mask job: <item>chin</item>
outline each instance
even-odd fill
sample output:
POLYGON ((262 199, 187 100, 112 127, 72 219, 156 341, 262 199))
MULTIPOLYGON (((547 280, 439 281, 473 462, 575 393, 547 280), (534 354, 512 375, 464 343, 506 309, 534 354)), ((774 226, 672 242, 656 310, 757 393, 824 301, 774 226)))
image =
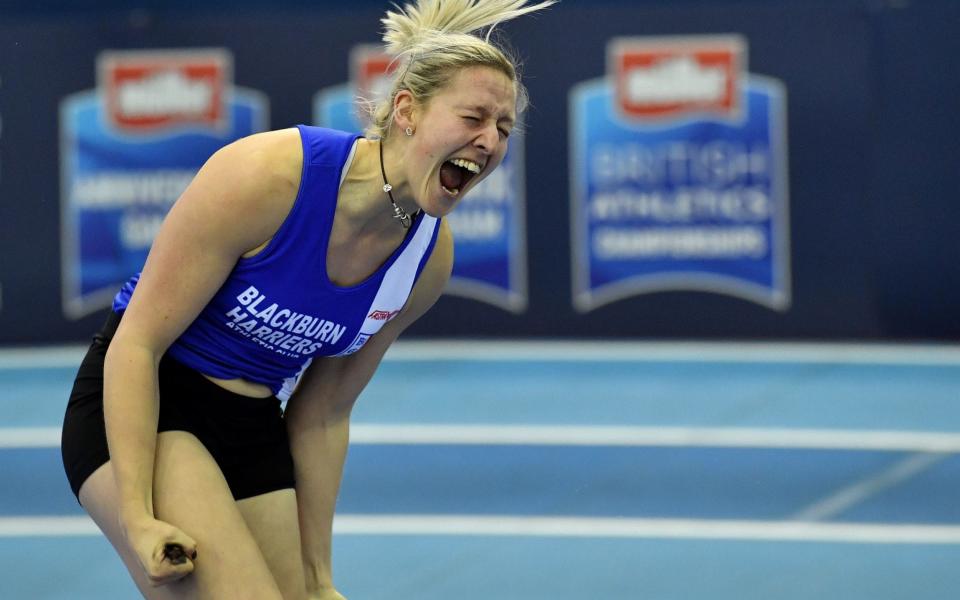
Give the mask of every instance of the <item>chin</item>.
POLYGON ((463 194, 458 195, 458 197, 453 198, 442 192, 438 197, 431 198, 427 202, 421 203, 421 209, 427 214, 436 218, 441 218, 452 212, 457 205, 463 198, 463 194))
POLYGON ((438 203, 439 204, 427 206, 422 208, 423 212, 428 215, 435 218, 443 218, 452 212, 456 204, 452 204, 448 206, 444 206, 438 203))

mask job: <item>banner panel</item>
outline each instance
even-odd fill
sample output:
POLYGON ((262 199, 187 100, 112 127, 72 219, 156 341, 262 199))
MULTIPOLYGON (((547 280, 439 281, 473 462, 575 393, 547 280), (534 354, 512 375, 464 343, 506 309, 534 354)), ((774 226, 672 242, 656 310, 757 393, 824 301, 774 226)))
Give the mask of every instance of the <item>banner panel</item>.
POLYGON ((572 266, 575 308, 582 313, 629 296, 668 290, 697 290, 737 296, 782 312, 790 306, 785 88, 776 80, 746 74, 746 43, 736 35, 615 39, 610 43, 607 78, 578 84, 570 94, 572 266))
POLYGON ((233 87, 231 56, 226 50, 191 50, 103 52, 98 58, 98 89, 72 94, 61 101, 60 114, 62 285, 64 314, 72 321, 108 306, 120 285, 141 268, 164 216, 206 160, 223 145, 267 128, 267 100, 261 92, 233 87))

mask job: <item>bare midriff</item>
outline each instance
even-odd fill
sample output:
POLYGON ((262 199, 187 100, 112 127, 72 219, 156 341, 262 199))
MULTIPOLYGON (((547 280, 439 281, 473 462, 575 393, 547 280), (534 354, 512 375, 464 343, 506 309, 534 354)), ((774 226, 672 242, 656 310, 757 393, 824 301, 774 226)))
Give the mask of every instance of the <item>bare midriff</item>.
POLYGON ((259 398, 267 398, 273 396, 272 391, 267 386, 247 381, 243 379, 221 379, 205 375, 204 377, 219 386, 231 392, 245 396, 259 398))

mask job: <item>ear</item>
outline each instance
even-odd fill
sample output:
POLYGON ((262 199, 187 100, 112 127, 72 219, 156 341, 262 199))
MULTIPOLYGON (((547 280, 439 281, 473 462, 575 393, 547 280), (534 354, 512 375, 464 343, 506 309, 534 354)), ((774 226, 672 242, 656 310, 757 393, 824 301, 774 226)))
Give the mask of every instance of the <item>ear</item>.
POLYGON ((397 92, 394 98, 393 105, 393 119, 394 123, 401 131, 409 127, 416 130, 417 111, 418 105, 414 96, 409 90, 404 89, 397 92))

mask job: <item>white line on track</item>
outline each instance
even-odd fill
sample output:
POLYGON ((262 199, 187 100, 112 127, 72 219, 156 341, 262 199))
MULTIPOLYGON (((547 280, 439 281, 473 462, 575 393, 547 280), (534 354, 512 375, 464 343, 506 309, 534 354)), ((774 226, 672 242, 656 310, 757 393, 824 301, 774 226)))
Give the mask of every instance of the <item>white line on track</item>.
POLYGON ((911 455, 899 461, 892 466, 876 474, 850 484, 799 511, 793 515, 793 519, 804 521, 824 521, 833 517, 854 506, 927 470, 950 455, 943 453, 928 453, 924 452, 911 455))
POLYGON ((931 366, 960 366, 960 345, 932 344, 874 344, 747 342, 645 342, 608 340, 604 341, 509 341, 505 342, 464 340, 445 342, 415 341, 396 344, 387 354, 388 359, 415 361, 458 360, 503 361, 620 362, 819 363, 931 366))
POLYGON ((716 520, 706 519, 650 519, 504 516, 366 515, 341 515, 335 523, 334 531, 341 534, 368 535, 461 535, 630 538, 668 538, 882 543, 888 544, 905 543, 960 544, 960 526, 944 526, 843 523, 806 523, 787 521, 716 520))
POLYGON ((58 447, 60 443, 61 432, 59 428, 48 427, 42 428, 0 428, 0 449, 29 448, 58 447))
MULTIPOLYGON (((926 366, 960 366, 960 345, 934 344, 860 344, 838 343, 719 342, 551 341, 447 341, 415 340, 397 342, 386 355, 387 361, 546 361, 569 362, 687 362, 750 363, 809 363, 926 366)), ((0 349, 0 369, 47 368, 76 368, 85 350, 81 345, 47 348, 29 347, 0 349)))
MULTIPOLYGON (((351 427, 351 443, 358 444, 512 445, 703 447, 806 449, 960 453, 960 434, 943 432, 769 428, 649 427, 637 426, 584 426, 424 424, 356 424, 351 427)), ((0 428, 0 448, 54 447, 59 445, 60 433, 59 428, 0 428)))
POLYGON ((0 517, 0 538, 19 537, 66 537, 99 535, 100 531, 92 520, 86 516, 25 516, 23 517, 0 517))
POLYGON ((777 428, 718 428, 696 427, 491 425, 381 425, 365 424, 351 427, 351 440, 356 443, 377 444, 462 444, 533 445, 731 447, 950 452, 960 451, 960 434, 939 432, 838 430, 777 428))
MULTIPOLYGON (((341 535, 464 536, 574 537, 579 538, 641 538, 854 543, 889 544, 960 544, 960 526, 901 524, 829 523, 741 520, 539 517, 500 515, 369 515, 346 514, 335 517, 334 534, 341 535)), ((0 538, 19 537, 84 536, 99 535, 97 528, 86 516, 57 517, 0 517, 0 538)))

